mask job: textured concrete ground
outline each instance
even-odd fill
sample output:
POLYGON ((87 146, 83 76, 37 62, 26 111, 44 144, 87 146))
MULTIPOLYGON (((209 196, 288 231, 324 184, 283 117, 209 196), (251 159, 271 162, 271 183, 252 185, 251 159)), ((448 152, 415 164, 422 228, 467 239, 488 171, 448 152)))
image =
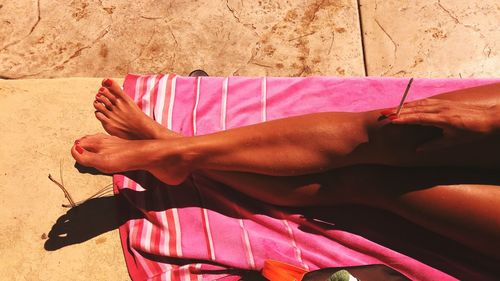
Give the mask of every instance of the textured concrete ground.
POLYGON ((81 76, 122 76, 129 72, 167 72, 188 73, 195 68, 203 68, 213 75, 280 75, 284 76, 315 75, 364 75, 356 0, 318 1, 239 1, 235 0, 215 1, 121 1, 55 0, 51 1, 6 1, 0 11, 0 66, 0 76, 18 78, 81 76), (26 17, 19 19, 20 12, 26 17))
POLYGON ((473 1, 459 0, 415 1, 380 1, 362 0, 362 15, 363 35, 365 44, 366 64, 368 74, 375 76, 405 76, 428 77, 498 77, 500 73, 500 2, 496 0, 473 1))
POLYGON ((46 0, 0 1, 0 78, 20 80, 0 80, 0 257, 0 280, 128 280, 116 229, 115 210, 112 199, 100 199, 65 216, 68 209, 59 206, 66 201, 59 188, 47 179, 49 172, 58 179, 61 162, 65 185, 78 200, 111 182, 110 177, 81 174, 74 168, 69 149, 75 137, 101 130, 93 115, 92 101, 99 84, 100 78, 61 78, 66 77, 121 77, 129 72, 140 73, 175 72, 184 75, 197 68, 203 68, 213 75, 312 76, 317 75, 356 76, 482 77, 500 76, 500 5, 497 0, 472 1, 458 0, 381 1, 359 0, 360 7, 355 0, 247 1, 236 0, 192 1, 46 0), (53 226, 61 231, 60 237, 46 239, 53 226), (59 79, 27 79, 25 78, 55 78, 59 79))
POLYGON ((48 179, 49 174, 59 181, 61 170, 65 186, 76 200, 81 200, 91 195, 101 188, 111 183, 111 177, 81 174, 73 167, 74 163, 69 151, 73 142, 77 137, 102 130, 94 117, 94 110, 92 104, 100 79, 92 78, 67 78, 63 79, 47 79, 0 81, 0 216, 2 220, 0 224, 0 280, 127 280, 128 277, 116 228, 116 206, 110 198, 95 200, 67 214, 69 208, 64 208, 60 205, 67 202, 60 188, 48 179))

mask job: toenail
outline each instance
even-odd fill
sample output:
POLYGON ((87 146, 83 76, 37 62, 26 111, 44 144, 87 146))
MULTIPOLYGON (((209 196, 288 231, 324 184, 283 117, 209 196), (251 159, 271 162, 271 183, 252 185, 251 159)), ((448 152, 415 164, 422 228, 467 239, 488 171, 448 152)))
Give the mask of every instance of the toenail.
POLYGON ((100 97, 101 95, 102 94, 98 93, 97 92, 96 97, 100 97))
POLYGON ((84 150, 82 149, 84 148, 82 148, 78 145, 75 146, 76 151, 80 154, 82 154, 84 150))
POLYGON ((74 144, 77 145, 81 144, 80 143, 80 140, 75 140, 74 144))
POLYGON ((112 80, 110 79, 105 79, 103 82, 103 86, 108 87, 110 87, 112 84, 112 80))
POLYGON ((104 87, 100 87, 99 92, 102 92, 100 93, 104 92, 105 88, 104 87))

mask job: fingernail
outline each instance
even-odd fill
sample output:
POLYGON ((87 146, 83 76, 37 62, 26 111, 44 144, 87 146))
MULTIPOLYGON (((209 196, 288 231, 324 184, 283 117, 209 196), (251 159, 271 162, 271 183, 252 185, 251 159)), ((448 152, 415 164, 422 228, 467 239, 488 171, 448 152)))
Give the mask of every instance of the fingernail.
POLYGON ((104 92, 105 87, 104 89, 104 87, 100 87, 99 91, 100 93, 104 92))
POLYGON ((103 82, 103 86, 108 87, 110 87, 112 84, 112 80, 110 79, 105 79, 103 82))
POLYGON ((83 148, 78 145, 75 146, 77 152, 80 154, 82 154, 84 150, 83 149, 83 148))
POLYGON ((388 110, 384 110, 379 113, 382 115, 389 115, 394 113, 394 111, 390 109, 386 109, 388 110))
POLYGON ((387 117, 391 120, 394 120, 398 118, 398 116, 396 115, 392 115, 390 116, 387 117))

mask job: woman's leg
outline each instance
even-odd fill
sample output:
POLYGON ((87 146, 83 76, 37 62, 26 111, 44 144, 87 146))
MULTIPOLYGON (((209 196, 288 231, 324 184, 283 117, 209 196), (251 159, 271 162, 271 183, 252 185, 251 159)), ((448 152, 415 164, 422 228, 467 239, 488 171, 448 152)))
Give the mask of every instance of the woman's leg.
MULTIPOLYGON (((472 175, 455 182, 449 182, 450 175, 445 170, 421 169, 416 172, 411 173, 409 169, 374 166, 372 167, 349 167, 323 173, 292 177, 277 177, 247 173, 209 170, 202 170, 205 174, 250 196, 266 202, 279 205, 297 206, 331 205, 347 203, 363 204, 390 210, 428 228, 453 238, 465 244, 491 254, 487 249, 495 249, 494 244, 487 244, 490 237, 499 237, 499 214, 497 208, 500 183, 492 181, 490 185, 479 180, 485 178, 472 175), (449 199, 443 202, 442 197, 449 199), (483 240, 476 237, 488 238, 483 240)), ((147 117, 132 103, 121 103, 121 108, 105 115, 99 110, 97 116, 109 133, 127 135, 133 133, 135 139, 162 138, 168 141, 181 136, 153 124, 146 125, 154 121, 147 117), (141 120, 131 124, 130 120, 141 120)), ((486 104, 498 102, 498 84, 436 96, 438 98, 445 97, 453 100, 474 101, 486 104)), ((411 141, 416 131, 410 127, 404 127, 394 131, 384 132, 394 134, 388 141, 398 146, 399 138, 411 134, 406 141, 411 141)), ((113 87, 113 94, 120 98, 117 87, 113 87)), ((379 137, 374 141, 382 141, 384 134, 383 130, 379 137)), ((113 105, 107 104, 113 109, 113 105)))
POLYGON ((358 166, 343 168, 321 174, 290 177, 278 177, 243 173, 212 171, 207 171, 206 175, 247 195, 271 204, 296 207, 307 206, 328 206, 344 204, 361 204, 390 211, 428 229, 466 245, 491 257, 500 258, 500 254, 495 250, 500 248, 500 190, 500 178, 494 171, 462 170, 446 168, 399 168, 383 166, 358 166))
MULTIPOLYGON (((79 150, 76 145, 72 150, 73 155, 81 164, 94 167, 107 172, 119 172, 134 169, 148 170, 164 182, 175 184, 180 182, 193 170, 214 170, 247 172, 281 176, 303 175, 356 164, 379 164, 400 166, 433 165, 497 166, 500 154, 497 137, 487 138, 479 142, 467 144, 429 153, 415 153, 415 148, 423 142, 439 135, 439 130, 433 127, 396 125, 386 123, 379 120, 380 114, 377 110, 360 113, 321 113, 287 118, 229 130, 208 135, 185 138, 174 137, 145 141, 125 141, 96 136, 81 140, 79 150)), ((104 96, 119 100, 115 103, 101 99, 102 103, 95 103, 98 117, 109 130, 111 122, 116 114, 123 112, 130 113, 126 106, 134 108, 133 101, 122 92, 118 85, 114 83, 104 91, 104 96)), ((443 97, 458 99, 471 102, 492 103, 498 101, 500 83, 447 94, 443 97)), ((126 115, 121 119, 126 120, 132 118, 126 115)))

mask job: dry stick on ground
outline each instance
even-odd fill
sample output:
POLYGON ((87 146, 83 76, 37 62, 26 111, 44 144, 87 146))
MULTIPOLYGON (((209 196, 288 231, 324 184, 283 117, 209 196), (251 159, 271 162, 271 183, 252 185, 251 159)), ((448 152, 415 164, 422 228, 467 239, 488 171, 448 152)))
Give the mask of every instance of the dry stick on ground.
POLYGON ((60 177, 61 185, 64 186, 63 175, 63 168, 62 170, 63 165, 63 161, 61 158, 60 163, 60 177))
MULTIPOLYGON (((93 198, 100 197, 113 190, 112 188, 113 184, 109 184, 102 188, 94 194, 87 198, 83 200, 79 201, 75 203, 74 202, 75 206, 78 206, 93 198)), ((62 204, 63 207, 67 207, 68 208, 73 206, 66 204, 62 204)))
POLYGON ((87 201, 96 197, 100 197, 113 190, 112 188, 113 184, 109 184, 99 190, 94 194, 87 198, 81 201, 79 201, 75 203, 72 197, 68 191, 64 186, 63 178, 62 165, 62 159, 60 162, 60 179, 61 183, 60 183, 56 180, 49 174, 48 177, 55 184, 60 187, 70 204, 62 204, 63 207, 68 207, 66 208, 72 207, 70 208, 75 207, 84 203, 87 201))
POLYGON ((64 186, 60 183, 54 179, 53 179, 51 175, 49 173, 48 177, 51 181, 60 187, 63 192, 64 192, 65 196, 69 202, 71 207, 75 207, 76 206, 71 196, 64 186))

